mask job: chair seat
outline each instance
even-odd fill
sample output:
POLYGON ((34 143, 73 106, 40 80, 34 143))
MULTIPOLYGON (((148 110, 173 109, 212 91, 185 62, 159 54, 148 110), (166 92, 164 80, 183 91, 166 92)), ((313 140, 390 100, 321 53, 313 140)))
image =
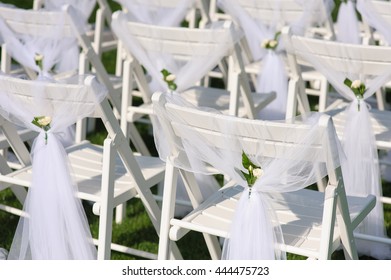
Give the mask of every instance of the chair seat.
MULTIPOLYGON (((385 149, 387 150, 391 148, 391 121, 389 111, 370 110, 371 121, 373 130, 376 140, 377 148, 380 149, 385 149)), ((327 114, 331 115, 338 135, 343 140, 344 129, 346 120, 346 113, 343 107, 338 109, 330 111, 328 111, 327 114)))
MULTIPOLYGON (((324 193, 306 189, 293 192, 272 194, 272 202, 284 235, 285 251, 302 255, 312 258, 319 258, 319 246, 321 238, 324 201, 324 193)), ((229 236, 230 228, 237 202, 242 192, 242 187, 235 186, 223 189, 216 193, 196 209, 181 220, 173 219, 171 221, 170 239, 177 240, 187 233, 183 228, 207 233, 225 238, 229 236)), ((349 209, 352 221, 367 208, 372 209, 375 203, 375 199, 372 195, 364 198, 348 197, 349 209)), ((340 244, 340 237, 337 230, 334 230, 334 234, 332 244, 333 252, 340 244)))
MULTIPOLYGON (((67 149, 72 171, 79 190, 78 195, 79 199, 87 200, 99 203, 101 198, 102 161, 103 157, 103 147, 94 145, 86 141, 72 146, 67 149)), ((133 181, 117 155, 115 170, 114 199, 114 206, 118 205, 137 195, 133 181)), ((159 158, 140 156, 136 156, 136 159, 149 186, 153 186, 163 179, 165 166, 163 162, 159 158)), ((16 180, 15 183, 26 186, 30 185, 32 173, 32 168, 30 166, 6 175, 16 180)))
MULTIPOLYGON (((229 111, 230 97, 229 93, 225 90, 217 88, 207 88, 196 86, 188 89, 181 93, 188 102, 198 107, 210 107, 222 112, 228 114, 229 111)), ((252 96, 254 105, 254 109, 258 112, 265 107, 274 100, 276 96, 276 92, 272 92, 268 93, 253 93, 252 96)), ((128 110, 128 116, 127 114, 128 121, 134 121, 140 118, 144 114, 152 114, 152 104, 144 104, 138 107, 129 107, 128 110)), ((246 110, 240 97, 239 102, 238 117, 247 117, 246 110)))
MULTIPOLYGON (((18 134, 23 142, 34 139, 35 136, 39 134, 38 133, 34 131, 28 129, 20 128, 22 127, 17 127, 17 130, 18 134)), ((0 149, 4 149, 10 147, 10 145, 5 135, 1 132, 0 133, 0 149)))

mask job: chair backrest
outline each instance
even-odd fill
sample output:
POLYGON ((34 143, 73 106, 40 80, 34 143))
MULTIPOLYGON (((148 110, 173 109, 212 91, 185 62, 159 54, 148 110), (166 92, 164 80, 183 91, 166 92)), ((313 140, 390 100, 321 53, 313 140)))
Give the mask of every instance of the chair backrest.
POLYGON ((77 12, 76 12, 74 7, 67 5, 64 10, 67 12, 72 29, 76 34, 81 50, 79 72, 81 74, 89 73, 90 71, 89 66, 91 65, 95 71, 95 73, 100 82, 105 85, 108 90, 109 97, 115 109, 119 112, 121 112, 121 89, 114 88, 113 82, 110 79, 110 77, 98 54, 95 50, 93 45, 88 35, 84 30, 78 18, 77 12))
POLYGON ((361 1, 361 0, 357 3, 359 11, 361 15, 363 27, 365 33, 364 35, 369 44, 390 45, 391 35, 390 31, 389 31, 391 23, 391 3, 388 1, 373 0, 367 1, 361 1))
MULTIPOLYGON (((289 25, 301 19, 305 15, 306 18, 312 17, 312 21, 310 26, 312 33, 317 32, 330 39, 335 38, 335 35, 331 15, 327 10, 324 3, 317 0, 318 4, 314 5, 316 1, 310 1, 307 3, 299 3, 298 1, 290 0, 263 0, 259 1, 247 0, 238 0, 237 2, 248 14, 253 19, 262 22, 265 26, 276 25, 279 30, 284 26, 289 25), (317 26, 316 19, 323 19, 321 26, 317 26), (313 6, 308 6, 309 4, 313 6)), ((230 14, 222 14, 218 12, 216 1, 212 0, 210 4, 216 7, 210 7, 211 14, 211 18, 220 19, 229 18, 230 14), (217 15, 213 16, 213 12, 217 13, 217 15)))
MULTIPOLYGON (((178 27, 164 27, 127 21, 124 28, 120 32, 113 28, 127 53, 130 58, 137 60, 140 65, 143 65, 155 81, 155 88, 151 89, 152 91, 161 90, 166 90, 166 85, 160 72, 164 68, 176 75, 176 80, 179 92, 187 89, 195 85, 215 67, 219 62, 228 57, 228 81, 227 90, 234 96, 242 96, 249 118, 255 118, 256 115, 252 100, 251 91, 249 85, 249 81, 244 69, 244 65, 239 45, 237 43, 237 38, 241 38, 241 35, 231 22, 225 22, 217 28, 213 29, 194 29, 178 27), (156 89, 156 82, 158 85, 156 89)), ((120 21, 123 15, 119 10, 113 14, 113 22, 120 21)), ((143 96, 144 102, 150 102, 151 98, 151 94, 148 96, 143 96)), ((231 112, 234 116, 236 112, 231 112)))
MULTIPOLYGON (((181 161, 186 162, 187 155, 183 152, 187 149, 183 145, 184 141, 190 143, 194 141, 192 131, 216 148, 222 150, 227 149, 227 139, 241 139, 236 142, 243 144, 229 147, 234 153, 241 154, 244 146, 248 154, 275 158, 287 156, 286 151, 296 146, 303 145, 302 138, 294 135, 297 133, 303 136, 311 130, 310 125, 266 121, 254 120, 225 115, 208 110, 204 110, 186 105, 176 104, 168 102, 164 94, 160 93, 154 93, 153 100, 155 107, 162 108, 167 114, 158 116, 163 130, 168 135, 172 159, 178 158, 181 161), (259 146, 261 141, 263 143, 261 150, 259 146)), ((336 185, 338 180, 335 174, 340 172, 339 167, 340 165, 337 140, 334 136, 335 134, 333 123, 329 116, 325 115, 319 118, 319 127, 313 138, 309 147, 308 158, 299 158, 299 155, 289 154, 290 159, 307 161, 328 162, 328 173, 330 177, 330 183, 336 185)))
POLYGON ((179 26, 183 20, 187 20, 190 28, 203 27, 210 22, 208 7, 206 0, 168 0, 164 1, 148 0, 143 1, 141 0, 132 1, 120 0, 115 0, 120 3, 124 12, 137 13, 138 11, 141 15, 135 15, 136 17, 141 16, 145 16, 143 21, 139 18, 142 23, 170 26, 179 26), (159 16, 165 16, 166 16, 162 18, 159 16), (167 17, 173 16, 168 19, 167 17))
MULTIPOLYGON (((286 46, 288 58, 288 63, 292 74, 290 91, 294 91, 289 93, 291 101, 292 101, 288 107, 296 106, 295 100, 297 97, 301 105, 299 109, 302 114, 309 110, 308 100, 304 92, 304 86, 301 74, 300 64, 309 64, 308 57, 314 57, 319 61, 327 61, 327 66, 332 71, 345 71, 351 74, 359 77, 372 76, 380 76, 390 70, 391 56, 391 48, 378 46, 364 45, 356 45, 303 37, 292 34, 290 28, 283 28, 282 37, 286 46), (356 62, 358 67, 352 67, 356 62), (350 65, 347 64, 348 59, 350 65)), ((296 109, 291 109, 289 115, 292 117, 296 115, 296 109)))
POLYGON ((106 0, 84 0, 80 1, 70 0, 55 1, 39 0, 34 0, 33 7, 34 11, 40 9, 43 7, 49 10, 61 10, 63 5, 72 5, 82 13, 86 17, 85 20, 88 21, 93 14, 95 6, 97 7, 95 14, 95 20, 92 32, 89 33, 93 39, 95 50, 100 56, 104 51, 114 49, 116 46, 116 42, 115 38, 110 37, 109 39, 105 38, 104 32, 106 27, 110 27, 111 17, 112 12, 110 6, 106 0))
MULTIPOLYGON (((151 201, 151 194, 149 190, 139 187, 144 185, 145 179, 142 173, 139 165, 121 129, 117 119, 114 114, 113 110, 107 98, 105 98, 97 105, 94 95, 95 88, 98 84, 95 76, 80 76, 84 79, 80 82, 71 84, 63 83, 38 82, 16 78, 5 75, 0 75, 0 82, 9 89, 9 93, 19 100, 23 100, 23 102, 32 104, 36 98, 36 92, 39 90, 30 90, 33 88, 45 91, 45 96, 40 100, 52 108, 56 108, 57 104, 60 106, 67 106, 68 108, 88 106, 95 106, 95 111, 91 117, 100 118, 102 121, 108 133, 108 137, 112 139, 114 146, 130 176, 132 177, 135 183, 135 187, 142 197, 143 201, 151 201), (81 104, 80 97, 84 94, 89 96, 81 104), (145 199, 145 193, 149 197, 145 199)), ((19 147, 18 140, 15 145, 11 144, 17 140, 17 137, 12 138, 8 138, 12 147, 19 147)), ((157 208, 153 209, 155 205, 151 205, 152 212, 156 210, 155 214, 158 213, 157 208)), ((11 134, 6 133, 6 135, 14 136, 11 130, 11 134)), ((26 153, 22 151, 22 157, 26 153)))
POLYGON ((95 0, 83 0, 79 1, 71 0, 59 0, 61 1, 55 0, 56 1, 50 0, 34 0, 33 5, 33 9, 37 10, 43 7, 50 10, 60 10, 61 6, 69 4, 70 5, 75 5, 77 9, 78 8, 79 8, 82 15, 88 19, 95 7, 97 1, 95 0))
MULTIPOLYGON (((5 32, 11 32, 15 37, 24 37, 25 41, 34 40, 33 38, 55 38, 63 40, 76 40, 75 34, 66 15, 63 11, 39 11, 16 8, 4 6, 0 6, 0 16, 5 25, 2 29, 9 29, 5 32)), ((13 52, 12 48, 7 51, 6 45, 3 45, 2 52, 1 68, 3 72, 10 73, 11 59, 9 52, 13 52)), ((14 54, 13 56, 19 55, 20 59, 25 61, 30 59, 32 62, 35 54, 30 44, 30 49, 25 49, 23 54, 14 54), (30 54, 27 52, 33 52, 30 54)), ((5 40, 10 39, 9 33, 6 33, 2 36, 6 36, 5 40)), ((18 61, 26 67, 31 67, 20 61, 18 61)), ((78 58, 74 56, 76 67, 78 58)), ((54 49, 57 46, 45 46, 54 49)), ((62 44, 58 41, 57 47, 62 44)), ((34 75, 30 70, 29 74, 34 75)), ((40 49, 45 47, 41 45, 40 49)), ((26 42, 27 45, 30 42, 26 42)))
POLYGON ((18 33, 29 35, 33 35, 44 36, 52 32, 51 28, 52 28, 60 23, 63 25, 62 36, 67 37, 74 37, 73 31, 67 19, 61 13, 54 11, 39 11, 8 7, 4 6, 0 6, 0 15, 3 20, 5 20, 9 27, 13 30, 18 33), (60 19, 64 18, 62 22, 59 21, 59 17, 60 19))

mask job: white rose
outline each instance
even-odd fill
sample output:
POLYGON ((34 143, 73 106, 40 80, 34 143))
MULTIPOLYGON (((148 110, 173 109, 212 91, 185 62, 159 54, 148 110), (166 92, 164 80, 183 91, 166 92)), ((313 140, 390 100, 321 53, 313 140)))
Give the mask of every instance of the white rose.
POLYGON ((46 116, 44 117, 43 117, 38 120, 37 119, 38 124, 42 126, 43 127, 48 126, 51 122, 51 117, 47 116, 46 116))
POLYGON ((36 53, 34 58, 36 62, 37 61, 42 61, 44 57, 42 54, 36 53))
POLYGON ((268 44, 269 44, 269 40, 267 39, 266 39, 262 41, 261 46, 263 48, 267 48, 268 44))
POLYGON ((169 74, 166 78, 167 83, 168 82, 171 82, 175 80, 176 78, 177 77, 173 74, 169 74))
POLYGON ((354 80, 351 85, 352 90, 353 89, 356 89, 360 87, 362 84, 361 80, 354 80))
POLYGON ((275 40, 270 40, 269 45, 270 48, 275 48, 277 46, 278 42, 275 40))
POLYGON ((262 169, 258 168, 257 168, 253 170, 253 175, 258 178, 262 176, 264 173, 264 171, 262 169))

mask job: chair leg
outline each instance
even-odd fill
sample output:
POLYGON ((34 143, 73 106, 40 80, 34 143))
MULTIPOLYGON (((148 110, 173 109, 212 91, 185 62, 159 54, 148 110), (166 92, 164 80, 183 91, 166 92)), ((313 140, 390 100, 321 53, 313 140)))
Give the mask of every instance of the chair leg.
POLYGON ((380 88, 380 89, 376 91, 376 94, 375 92, 378 108, 379 110, 384 111, 385 109, 385 101, 384 92, 382 88, 380 88))
POLYGON ((113 214, 113 206, 114 184, 114 175, 115 153, 112 140, 108 138, 104 141, 103 166, 101 198, 101 201, 99 209, 95 209, 94 213, 99 211, 99 226, 98 249, 98 260, 110 259, 111 251, 112 228, 113 214))
POLYGON ((115 216, 115 221, 117 224, 121 224, 126 214, 126 203, 124 203, 117 206, 116 205, 115 216))
POLYGON ((328 87, 329 85, 326 78, 322 78, 320 82, 319 99, 319 112, 324 112, 326 109, 327 105, 327 101, 328 87))
POLYGON ((203 236, 205 240, 207 246, 212 260, 221 260, 221 256, 222 252, 220 243, 218 238, 215 236, 207 234, 203 234, 203 236))
POLYGON ((176 183, 178 179, 178 169, 176 168, 167 160, 166 167, 165 178, 163 192, 163 198, 161 219, 161 223, 160 230, 159 239, 158 260, 165 260, 170 259, 170 244, 171 242, 169 237, 170 225, 170 220, 173 218, 175 209, 176 189, 176 183))

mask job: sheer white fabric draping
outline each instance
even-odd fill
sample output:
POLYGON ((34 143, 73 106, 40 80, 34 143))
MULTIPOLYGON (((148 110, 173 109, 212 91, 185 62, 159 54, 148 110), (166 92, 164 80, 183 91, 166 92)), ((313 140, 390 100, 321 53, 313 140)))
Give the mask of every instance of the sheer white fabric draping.
MULTIPOLYGON (((366 0, 357 0, 357 9, 360 13, 361 15, 369 25, 377 30, 384 38, 388 45, 390 45, 391 43, 391 26, 376 9, 371 2, 372 1, 366 0)), ((391 5, 389 5, 390 10, 391 9, 391 5)))
MULTIPOLYGON (((357 9, 360 13, 364 20, 382 36, 384 40, 387 45, 391 45, 391 24, 384 19, 384 18, 377 10, 370 1, 366 0, 357 0, 357 9)), ((385 166, 383 171, 382 178, 391 183, 391 167, 385 166)), ((388 152, 386 156, 387 161, 391 160, 391 152, 388 152)), ((391 3, 388 3, 388 9, 391 9, 391 3)))
MULTIPOLYGON (((189 50, 194 50, 194 54, 190 57, 183 60, 176 58, 170 50, 157 40, 153 50, 146 50, 131 33, 127 25, 128 19, 122 12, 118 17, 113 18, 112 25, 112 29, 123 43, 123 47, 129 51, 145 68, 152 79, 149 85, 151 92, 169 90, 167 84, 163 79, 163 75, 160 71, 165 68, 176 76, 175 81, 177 85, 177 92, 181 92, 193 86, 212 69, 216 66, 219 62, 242 36, 242 33, 237 30, 225 28, 222 22, 212 24, 209 28, 215 31, 206 36, 199 38, 199 44, 206 44, 211 41, 213 46, 205 53, 198 53, 189 45, 189 50)), ((209 182, 206 185, 204 196, 208 196, 211 190, 215 189, 215 182, 206 177, 197 179, 209 182)), ((155 34, 144 34, 145 37, 161 38, 165 36, 157 31, 151 31, 155 34)), ((178 188, 179 196, 185 196, 184 200, 188 199, 183 193, 183 188, 178 188)), ((187 41, 194 41, 190 36, 187 41)))
MULTIPOLYGON (((177 91, 180 92, 194 85, 212 69, 235 44, 241 38, 242 33, 237 30, 228 29, 223 26, 224 23, 220 22, 211 25, 210 29, 216 31, 200 39, 198 43, 205 44, 211 41, 213 45, 208 52, 202 53, 197 53, 194 49, 194 54, 186 60, 175 57, 171 49, 167 49, 163 43, 159 44, 159 37, 164 38, 164 34, 160 34, 159 31, 150 31, 154 34, 145 34, 144 37, 151 37, 157 39, 153 50, 148 50, 141 45, 137 38, 132 35, 127 25, 128 19, 122 12, 118 17, 114 18, 112 22, 112 28, 116 34, 123 43, 125 48, 143 65, 152 78, 150 85, 151 92, 168 90, 167 85, 162 76, 161 70, 166 69, 176 76, 175 82, 177 85, 177 91)), ((188 41, 195 41, 189 36, 188 41)), ((193 49, 189 43, 189 50, 193 49)))
POLYGON ((57 87, 56 82, 38 81, 26 81, 26 83, 13 83, 10 77, 0 76, 0 114, 15 124, 40 132, 33 144, 32 151, 32 180, 24 206, 26 216, 21 217, 12 244, 8 259, 96 259, 96 250, 93 244, 87 220, 80 200, 76 197, 77 187, 71 176, 67 155, 58 135, 64 128, 69 126, 81 118, 89 116, 106 95, 106 89, 96 82, 90 86, 84 84, 84 77, 77 77, 62 82, 75 85, 71 88, 57 87), (50 116, 52 120, 46 136, 44 130, 31 123, 35 116, 50 116))
POLYGON ((119 3, 125 8, 129 14, 130 18, 138 22, 152 24, 162 26, 180 26, 181 22, 185 19, 186 15, 191 8, 195 5, 196 0, 178 0, 176 4, 170 6, 166 4, 164 0, 114 0, 119 3))
POLYGON ((86 24, 96 4, 96 0, 45 0, 44 8, 48 10, 61 10, 64 5, 70 5, 80 12, 86 24))
MULTIPOLYGON (((64 27, 68 20, 67 15, 64 11, 63 13, 48 14, 42 15, 46 17, 50 16, 52 22, 55 21, 57 25, 51 25, 43 35, 41 30, 36 30, 36 25, 33 24, 29 26, 29 34, 18 33, 11 29, 4 20, 0 18, 0 34, 6 45, 8 52, 17 62, 40 73, 40 69, 36 64, 34 58, 36 53, 43 55, 43 71, 45 75, 54 67, 57 72, 71 71, 77 69, 78 63, 79 52, 76 35, 71 36, 66 32, 64 27)), ((29 11, 21 9, 20 17, 29 17, 29 11)), ((34 18, 39 23, 40 19, 34 18)), ((39 11, 30 11, 32 12, 39 13, 39 11)), ((7 6, 5 8, 13 9, 7 6)), ((19 20, 14 18, 13 20, 19 20)))
MULTIPOLYGON (((372 194, 379 198, 382 193, 382 189, 379 168, 378 155, 373 131, 370 120, 369 105, 364 101, 371 96, 383 85, 391 78, 391 67, 381 75, 377 76, 365 76, 358 74, 363 67, 362 61, 356 56, 352 60, 352 54, 355 48, 349 45, 339 48, 339 56, 346 57, 344 65, 339 65, 335 67, 332 60, 326 53, 324 56, 314 56, 312 47, 303 42, 299 45, 300 51, 297 55, 305 59, 319 71, 322 72, 340 95, 351 102, 345 110, 347 116, 342 140, 347 162, 342 163, 342 166, 347 194, 362 196, 366 196, 372 194), (352 90, 344 84, 345 77, 353 81, 358 79, 364 82, 366 86, 366 90, 362 100, 358 100, 352 90)), ((381 202, 378 200, 377 204, 368 216, 358 228, 358 232, 382 237, 386 236, 384 225, 383 207, 381 202)), ((379 259, 388 258, 391 256, 390 246, 374 242, 358 240, 357 245, 359 253, 369 255, 379 259)))
MULTIPOLYGON (((43 34, 42 30, 38 30, 43 26, 33 24, 29 26, 29 30, 28 34, 24 33, 17 33, 10 29, 6 22, 0 18, 0 33, 3 38, 9 53, 17 62, 39 73, 38 79, 51 79, 53 69, 55 73, 74 71, 78 68, 79 49, 76 36, 68 34, 69 30, 68 19, 66 12, 57 12, 53 14, 45 13, 44 17, 50 17, 51 27, 43 34), (42 64, 42 69, 36 64, 35 59, 36 54, 43 55, 42 64)), ((65 128, 61 138, 62 143, 66 146, 73 144, 75 137, 74 127, 65 128)), ((29 13, 21 10, 20 17, 28 17, 29 13)), ((35 20, 38 24, 41 20, 33 16, 30 21, 35 20)), ((85 24, 80 24, 80 28, 86 28, 85 24)), ((40 11, 30 11, 36 13, 40 11)), ((15 18, 12 20, 19 20, 15 18)))
POLYGON ((259 1, 253 0, 250 6, 257 7, 263 7, 267 6, 274 12, 274 18, 268 22, 260 20, 261 17, 255 18, 240 4, 240 1, 230 0, 219 0, 218 5, 224 12, 231 15, 244 31, 252 57, 256 61, 263 60, 257 79, 256 89, 260 92, 268 92, 272 91, 276 92, 276 99, 260 112, 259 116, 261 119, 276 120, 285 118, 288 83, 288 74, 285 66, 284 59, 283 46, 279 45, 276 50, 268 50, 261 47, 262 43, 266 40, 274 39, 276 33, 280 31, 284 25, 291 25, 294 34, 304 34, 307 28, 316 22, 324 20, 320 11, 323 7, 323 0, 297 0, 296 2, 303 7, 303 14, 295 20, 286 21, 285 16, 285 10, 282 1, 259 1))
MULTIPOLYGON (((288 145, 283 149, 274 151, 276 157, 265 156, 266 138, 271 140, 272 134, 267 127, 267 122, 261 121, 255 126, 241 127, 233 126, 236 117, 228 116, 232 121, 223 122, 219 121, 219 112, 209 108, 196 108, 214 113, 203 121, 210 122, 212 127, 226 135, 225 142, 218 145, 195 130, 188 129, 183 118, 164 109, 159 104, 155 104, 154 109, 156 116, 155 121, 159 123, 154 130, 155 138, 159 154, 162 160, 170 160, 174 166, 193 172, 204 174, 222 173, 235 181, 238 185, 243 186, 244 190, 237 205, 231 227, 230 236, 225 242, 223 252, 223 259, 286 259, 285 252, 281 250, 284 243, 282 233, 274 211, 269 202, 269 195, 274 193, 295 191, 315 183, 318 175, 325 176, 327 171, 324 159, 324 155, 311 152, 310 146, 321 137, 325 136, 319 132, 317 122, 320 114, 316 113, 309 115, 304 122, 311 128, 306 135, 296 130, 290 119, 281 143, 297 141, 298 145, 288 145), (263 168, 264 174, 254 185, 250 194, 246 180, 239 174, 239 170, 244 170, 242 164, 242 150, 248 155, 253 163, 263 168), (164 142, 161 136, 164 131, 165 120, 176 122, 176 129, 180 129, 183 136, 176 144, 172 141, 164 142), (254 136, 257 144, 250 148, 237 136, 237 129, 242 129, 241 134, 254 136), (309 161, 303 161, 304 157, 309 161)), ((167 102, 194 109, 195 107, 189 104, 179 95, 175 93, 166 93, 167 102)), ((171 137, 166 133, 166 138, 171 137)))
POLYGON ((336 33, 337 41, 347 43, 357 44, 361 44, 360 32, 359 23, 356 12, 356 5, 352 0, 348 0, 346 3, 342 1, 339 7, 339 9, 336 23, 336 27, 337 35, 336 33))

